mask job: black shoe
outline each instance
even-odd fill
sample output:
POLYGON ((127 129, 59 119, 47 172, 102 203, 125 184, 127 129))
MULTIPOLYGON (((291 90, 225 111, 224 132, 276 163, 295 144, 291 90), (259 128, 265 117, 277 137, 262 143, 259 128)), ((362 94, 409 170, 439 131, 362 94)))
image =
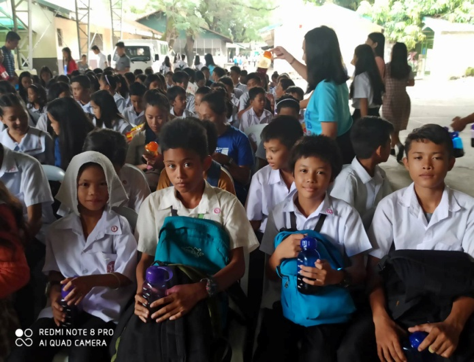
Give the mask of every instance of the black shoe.
POLYGON ((402 145, 398 145, 398 152, 396 158, 397 158, 397 162, 399 162, 399 164, 402 160, 404 155, 405 147, 402 145))
POLYGON ((391 157, 392 156, 395 156, 396 154, 395 150, 393 147, 390 152, 391 157))

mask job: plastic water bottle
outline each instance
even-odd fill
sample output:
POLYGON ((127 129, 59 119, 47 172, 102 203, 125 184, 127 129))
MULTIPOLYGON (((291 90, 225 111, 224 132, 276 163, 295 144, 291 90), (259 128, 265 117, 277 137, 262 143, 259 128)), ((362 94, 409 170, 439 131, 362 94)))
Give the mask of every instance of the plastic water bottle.
POLYGON ((257 63, 257 73, 259 73, 266 74, 268 70, 271 65, 272 60, 272 56, 271 52, 267 51, 264 51, 264 52, 260 57, 257 63))
POLYGON ((314 238, 310 237, 305 237, 300 241, 300 245, 302 250, 299 254, 297 260, 298 269, 297 282, 297 288, 300 293, 305 294, 314 294, 318 292, 318 286, 313 286, 308 284, 303 281, 303 276, 299 275, 300 266, 306 266, 314 268, 317 260, 320 259, 320 255, 317 250, 318 244, 318 240, 314 238))
POLYGON ((471 147, 474 147, 474 123, 471 127, 471 147))
POLYGON ((148 302, 145 306, 149 308, 150 304, 157 300, 166 296, 166 282, 170 280, 173 276, 173 273, 171 269, 167 267, 152 265, 146 271, 145 280, 142 287, 142 296, 148 302))
POLYGON ((62 328, 63 327, 70 328, 74 328, 74 323, 77 312, 76 306, 72 305, 68 305, 65 299, 69 293, 74 289, 72 287, 68 290, 63 290, 66 285, 65 283, 61 288, 61 299, 59 303, 63 309, 63 311, 65 314, 65 321, 61 323, 62 328))
POLYGON ((405 344, 403 347, 406 356, 410 362, 430 362, 435 361, 436 355, 429 352, 428 348, 421 352, 417 351, 419 347, 427 336, 428 334, 424 332, 413 332, 409 337, 409 344, 405 344))
POLYGON ((454 157, 456 158, 463 157, 465 153, 464 151, 462 139, 459 137, 459 133, 457 132, 452 132, 451 135, 453 143, 454 151, 454 157))

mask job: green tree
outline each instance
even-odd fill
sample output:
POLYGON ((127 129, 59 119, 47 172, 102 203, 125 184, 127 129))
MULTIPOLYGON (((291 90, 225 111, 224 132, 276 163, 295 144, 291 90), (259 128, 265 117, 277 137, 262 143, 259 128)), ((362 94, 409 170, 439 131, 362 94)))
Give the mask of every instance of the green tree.
POLYGON ((313 3, 317 5, 323 5, 326 3, 331 3, 353 10, 357 10, 360 5, 363 1, 361 0, 305 0, 305 2, 309 3, 313 3))
POLYGON ((470 0, 376 0, 372 3, 366 1, 362 1, 358 9, 359 14, 370 17, 376 23, 384 27, 386 37, 391 41, 395 41, 404 42, 410 50, 415 48, 416 44, 424 39, 423 28, 423 19, 426 17, 432 17, 444 19, 452 22, 469 23, 474 23, 474 3, 470 0))

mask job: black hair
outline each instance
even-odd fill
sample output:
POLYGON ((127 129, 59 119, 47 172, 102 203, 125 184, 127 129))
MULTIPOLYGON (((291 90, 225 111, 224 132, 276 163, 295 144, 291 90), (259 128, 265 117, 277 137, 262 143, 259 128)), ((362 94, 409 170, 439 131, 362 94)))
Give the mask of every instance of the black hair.
POLYGON ((1 80, 0 83, 0 96, 4 94, 13 93, 13 94, 17 94, 17 93, 14 87, 10 82, 3 80, 1 80))
POLYGON ((244 76, 248 76, 248 74, 249 74, 247 70, 241 70, 241 74, 240 75, 244 76))
POLYGON ((60 94, 64 93, 65 92, 69 92, 69 94, 71 94, 71 90, 70 85, 63 82, 58 81, 50 86, 48 93, 47 98, 48 103, 53 101, 54 100, 59 98, 60 94))
POLYGON ((201 56, 197 55, 195 57, 194 65, 196 66, 200 65, 200 57, 201 56))
POLYGON ((206 66, 209 67, 211 65, 215 66, 214 60, 212 55, 208 53, 208 54, 205 55, 206 66))
POLYGON ((94 127, 79 104, 73 99, 69 97, 63 97, 55 100, 48 104, 48 112, 60 125, 60 134, 55 137, 59 138, 59 146, 61 157, 61 169, 66 170, 72 158, 82 152, 82 146, 87 135, 94 127))
POLYGON ((280 74, 276 71, 274 71, 274 72, 271 76, 272 81, 274 79, 278 79, 279 75, 280 74))
POLYGON ((157 89, 152 89, 154 90, 149 90, 145 93, 144 98, 145 109, 148 106, 157 107, 161 109, 166 113, 170 113, 170 109, 171 109, 170 103, 167 97, 162 91, 157 89))
POLYGON ((285 94, 297 94, 298 96, 302 101, 304 98, 304 90, 299 87, 295 86, 291 86, 286 89, 285 94))
POLYGON ((72 58, 71 49, 68 47, 64 47, 62 50, 62 52, 66 53, 66 58, 62 59, 65 61, 68 63, 70 63, 68 62, 74 58, 72 58))
POLYGON ((17 33, 13 31, 9 31, 6 36, 5 42, 12 41, 21 40, 21 38, 18 33, 17 33))
POLYGON ((377 43, 377 47, 373 50, 375 53, 375 55, 380 57, 384 60, 385 42, 385 37, 383 33, 377 32, 373 32, 368 35, 369 38, 375 43, 377 43))
POLYGON ((40 80, 38 76, 36 75, 32 75, 32 80, 33 84, 40 84, 40 80))
POLYGON ((206 71, 210 71, 208 67, 207 66, 203 66, 201 69, 202 72, 206 71))
POLYGON ((33 84, 27 88, 33 90, 36 94, 37 95, 37 99, 36 101, 39 105, 40 106, 39 111, 42 112, 47 103, 47 94, 45 88, 43 87, 39 84, 33 84))
POLYGON ((289 87, 294 86, 295 86, 295 84, 293 80, 286 78, 281 78, 279 82, 281 84, 283 91, 286 91, 289 87))
POLYGON ((215 154, 214 153, 217 148, 218 138, 218 133, 216 125, 212 122, 207 120, 202 120, 204 121, 200 121, 203 126, 206 130, 208 142, 208 149, 209 155, 215 154))
POLYGON ((50 68, 46 66, 43 66, 40 70, 39 74, 40 78, 40 84, 44 87, 46 87, 46 84, 42 78, 42 74, 44 73, 48 73, 50 75, 50 79, 54 78, 53 77, 53 74, 50 68))
POLYGON ((223 84, 232 88, 233 90, 234 86, 232 79, 228 76, 224 76, 219 79, 219 82, 223 83, 223 84))
POLYGON ((90 151, 95 151, 101 153, 109 159, 113 165, 117 165, 121 167, 125 164, 128 146, 128 144, 125 136, 119 132, 114 131, 110 129, 95 129, 88 134, 85 140, 82 150, 83 152, 90 151))
POLYGON ((86 72, 86 76, 89 78, 91 86, 90 89, 93 91, 97 91, 100 89, 100 85, 98 79, 95 72, 86 72))
MULTIPOLYGON (((148 90, 150 86, 150 85, 155 82, 161 83, 161 79, 155 74, 150 74, 146 76, 146 81, 145 79, 144 85, 148 90)), ((158 87, 160 87, 159 85, 158 87)))
POLYGON ((120 42, 122 41, 118 42, 115 44, 116 47, 121 48, 125 48, 125 46, 124 42, 120 42))
POLYGON ((405 150, 407 158, 413 142, 418 142, 429 141, 439 145, 443 144, 450 158, 454 158, 454 148, 451 136, 448 130, 439 125, 435 124, 427 124, 419 128, 414 130, 410 133, 406 139, 405 144, 405 150))
POLYGON ((226 75, 226 71, 222 68, 217 66, 215 67, 213 72, 217 75, 218 78, 224 77, 226 75))
POLYGON ((91 85, 90 78, 86 75, 80 75, 73 78, 72 77, 71 84, 76 82, 84 89, 91 89, 91 85))
POLYGON ((174 102, 177 96, 183 95, 186 96, 186 92, 182 87, 178 86, 171 86, 167 91, 167 96, 170 103, 174 102))
POLYGON ((169 56, 166 56, 164 60, 164 64, 169 68, 171 68, 170 60, 169 56))
POLYGON ((146 82, 147 76, 143 74, 140 74, 136 76, 135 79, 139 79, 143 84, 146 82))
POLYGON ((286 146, 289 151, 293 148, 297 141, 302 138, 304 134, 301 125, 298 120, 290 116, 277 116, 273 121, 264 128, 261 134, 261 142, 268 142, 275 139, 279 140, 282 144, 286 146))
POLYGON ((290 95, 284 95, 276 101, 276 104, 277 114, 279 114, 282 108, 291 108, 295 110, 298 114, 300 111, 300 105, 299 103, 300 101, 290 95))
POLYGON ((173 74, 172 78, 174 83, 184 83, 189 81, 189 75, 186 73, 182 71, 177 71, 173 74))
POLYGON ((226 116, 228 118, 232 117, 233 111, 233 107, 234 107, 231 101, 231 96, 228 91, 225 85, 225 84, 218 82, 214 82, 211 86, 211 91, 213 92, 222 94, 225 98, 227 111, 226 116))
POLYGON ((227 102, 225 97, 226 96, 219 92, 212 92, 204 96, 201 102, 206 102, 209 106, 210 109, 215 113, 219 115, 227 114, 228 110, 227 102))
POLYGON ((249 73, 247 76, 247 82, 251 80, 255 80, 261 84, 263 83, 261 78, 258 73, 254 72, 255 73, 249 73))
POLYGON ((131 84, 129 89, 130 93, 129 92, 130 96, 138 96, 142 97, 146 92, 147 91, 146 87, 142 84, 137 82, 135 82, 131 84))
POLYGON ((116 78, 118 82, 119 92, 122 97, 126 99, 129 95, 129 89, 127 81, 123 75, 122 74, 118 74, 117 73, 116 78))
POLYGON ((198 88, 198 90, 194 93, 197 95, 199 94, 206 95, 212 92, 211 88, 206 86, 205 86, 198 88))
POLYGON ((348 79, 347 74, 342 61, 342 57, 337 36, 334 30, 326 26, 321 26, 306 33, 305 38, 306 61, 308 73, 308 91, 314 90, 321 81, 326 81, 333 82, 339 85, 345 83, 348 79))
POLYGON ((69 84, 70 84, 70 78, 66 75, 61 75, 57 76, 57 78, 58 83, 59 82, 63 82, 69 84))
POLYGON ((196 82, 195 81, 195 76, 196 72, 192 69, 190 68, 186 68, 182 71, 189 75, 189 81, 192 83, 196 82))
POLYGON ((19 77, 18 84, 19 91, 18 92, 21 97, 24 101, 26 104, 28 101, 27 89, 25 88, 24 87, 22 83, 23 78, 27 78, 28 76, 31 80, 32 76, 31 73, 27 71, 25 71, 21 73, 19 77))
POLYGON ((166 123, 163 127, 160 134, 160 144, 163 155, 168 149, 176 149, 180 148, 192 151, 196 153, 202 159, 206 158, 209 154, 208 149, 208 142, 206 128, 195 120, 187 118, 182 119, 177 119, 171 122, 166 123))
POLYGON ((378 117, 369 117, 360 118, 354 125, 351 131, 351 141, 356 156, 360 159, 369 159, 379 147, 384 146, 389 142, 390 136, 393 132, 394 128, 390 122, 378 117))
POLYGON ((117 79, 113 73, 109 72, 105 72, 101 75, 100 80, 106 84, 114 91, 118 90, 117 89, 118 84, 117 79))
POLYGON ((81 74, 79 71, 80 70, 75 70, 71 72, 70 77, 75 77, 81 74))
POLYGON ((4 114, 3 108, 7 107, 11 107, 20 106, 24 109, 26 114, 27 114, 26 109, 25 111, 24 105, 21 98, 16 94, 11 93, 7 93, 0 96, 0 116, 3 116, 4 114))
POLYGON ((241 68, 238 66, 232 66, 230 69, 231 73, 233 71, 239 75, 241 74, 241 68))
POLYGON ((203 72, 201 71, 197 71, 195 74, 195 79, 196 83, 202 80, 205 80, 205 76, 203 72))
POLYGON ((96 126, 101 128, 104 124, 106 128, 112 128, 114 121, 118 119, 122 118, 118 109, 115 101, 113 96, 109 92, 105 90, 100 90, 91 95, 91 100, 100 108, 101 118, 99 119, 96 118, 96 126))
POLYGON ((109 72, 113 74, 114 72, 114 68, 110 67, 106 67, 106 69, 105 67, 102 73, 109 72))
POLYGON ((99 75, 103 73, 103 70, 101 68, 97 68, 93 70, 94 74, 99 75))
POLYGON ((148 76, 149 75, 154 74, 153 68, 151 67, 147 67, 144 72, 144 74, 148 76))
POLYGON ((387 65, 390 69, 390 77, 400 80, 403 80, 408 78, 411 72, 411 68, 408 64, 407 57, 408 59, 408 53, 406 45, 403 43, 397 42, 392 49, 392 55, 391 62, 387 65))
POLYGON ((99 47, 97 45, 93 45, 91 48, 92 51, 96 51, 94 50, 100 51, 99 47))
POLYGON ((125 79, 126 79, 129 86, 133 83, 135 82, 135 75, 132 73, 130 72, 128 72, 124 74, 125 79))
POLYGON ((144 73, 142 69, 135 69, 133 73, 133 74, 135 77, 140 74, 143 74, 144 73))
POLYGON ((302 158, 316 157, 327 163, 331 166, 331 181, 334 181, 341 171, 343 163, 340 149, 335 140, 323 135, 304 136, 301 141, 295 145, 291 152, 289 164, 292 171, 295 172, 295 166, 298 160, 302 158))
POLYGON ((382 95, 385 89, 385 87, 378 68, 376 63, 372 48, 369 45, 363 44, 356 47, 355 52, 355 56, 357 59, 355 66, 354 80, 351 84, 350 89, 350 99, 352 99, 354 95, 354 87, 355 77, 366 72, 369 78, 373 96, 373 104, 382 105, 382 95))
POLYGON ((259 87, 255 87, 249 90, 249 101, 251 101, 255 99, 259 94, 261 94, 265 95, 266 93, 264 89, 265 88, 259 87))

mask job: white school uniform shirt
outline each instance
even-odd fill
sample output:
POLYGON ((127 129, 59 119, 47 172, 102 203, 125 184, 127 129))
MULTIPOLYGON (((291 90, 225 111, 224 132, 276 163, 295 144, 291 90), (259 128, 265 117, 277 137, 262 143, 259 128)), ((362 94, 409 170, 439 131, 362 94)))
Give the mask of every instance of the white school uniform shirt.
POLYGON ((136 231, 138 235, 138 250, 151 256, 155 255, 157 243, 159 239, 159 233, 165 218, 171 215, 171 208, 175 209, 179 216, 196 217, 202 214, 204 219, 212 220, 221 224, 229 235, 230 245, 230 250, 242 247, 244 248, 244 253, 249 253, 258 247, 258 242, 254 232, 246 216, 244 208, 235 196, 228 192, 211 186, 205 180, 205 188, 200 203, 196 208, 191 210, 184 207, 180 200, 177 198, 175 188, 171 187, 154 192, 143 202, 139 213, 136 231))
POLYGON ((187 109, 184 110, 182 116, 176 116, 172 107, 170 110, 170 114, 175 116, 176 118, 180 118, 195 117, 195 114, 187 109))
POLYGON ((127 194, 129 200, 122 206, 126 206, 134 210, 138 213, 141 205, 146 198, 151 194, 150 189, 147 181, 143 172, 134 166, 133 165, 125 164, 120 170, 118 175, 127 194))
POLYGON ((91 105, 89 101, 87 104, 83 104, 79 101, 77 101, 78 103, 81 107, 86 115, 89 114, 93 115, 94 113, 91 105))
POLYGON ((145 120, 144 111, 143 111, 139 114, 136 113, 134 109, 133 105, 124 109, 123 115, 126 120, 133 126, 135 126, 144 123, 145 120))
POLYGON ((118 109, 120 113, 122 113, 126 106, 126 102, 124 98, 120 93, 116 92, 113 97, 116 103, 118 109))
MULTIPOLYGON (((121 118, 118 118, 112 126, 111 130, 118 132, 122 134, 126 134, 127 133, 132 129, 132 125, 125 119, 121 118)), ((97 126, 97 119, 94 117, 92 122, 94 126, 97 126)), ((102 127, 103 129, 107 128, 103 122, 102 127)))
POLYGON ((244 91, 242 89, 234 87, 234 91, 233 95, 237 98, 237 100, 243 95, 244 91))
POLYGON ((54 148, 54 142, 49 134, 33 127, 29 127, 28 131, 20 142, 18 143, 12 139, 8 133, 8 129, 3 130, 0 134, 0 143, 14 151, 27 154, 37 159, 42 164, 55 165, 54 148))
POLYGON ((188 85, 186 92, 190 94, 195 95, 195 93, 198 89, 198 87, 195 83, 189 82, 188 85))
POLYGON ((177 62, 177 68, 182 69, 183 69, 187 67, 188 67, 188 65, 186 61, 181 60, 177 62))
POLYGON ((365 72, 358 75, 354 79, 354 86, 353 101, 352 106, 356 109, 360 109, 360 99, 366 98, 368 101, 369 108, 377 108, 381 106, 373 103, 373 91, 368 74, 365 72))
POLYGON ((187 103, 186 106, 186 110, 192 113, 193 115, 195 112, 195 96, 189 93, 187 93, 186 96, 187 103))
POLYGON ((98 64, 98 68, 99 68, 103 70, 106 68, 106 64, 107 60, 106 56, 101 52, 100 51, 97 55, 98 64))
POLYGON ((160 74, 161 72, 164 76, 165 75, 172 70, 171 69, 171 68, 167 66, 163 63, 161 67, 160 68, 160 74))
POLYGON ((24 219, 28 220, 27 207, 38 204, 42 204, 42 225, 41 229, 36 236, 37 239, 44 243, 48 228, 56 219, 53 213, 52 206, 54 201, 47 178, 40 163, 34 158, 26 154, 13 151, 4 146, 3 149, 3 162, 0 168, 0 179, 5 185, 11 194, 17 198, 22 203, 24 219))
POLYGON ((29 115, 34 123, 35 124, 36 124, 41 116, 45 111, 45 107, 44 107, 40 110, 35 108, 33 104, 29 103, 27 103, 27 110, 29 114, 29 115))
POLYGON ((261 220, 260 232, 264 233, 268 217, 273 210, 275 206, 284 201, 286 197, 293 194, 296 190, 294 182, 292 184, 289 190, 281 176, 280 170, 273 170, 268 164, 253 175, 249 190, 246 205, 246 210, 247 216, 250 221, 256 221, 261 220))
POLYGON ((250 98, 249 93, 248 91, 245 91, 242 95, 239 100, 239 112, 247 108, 247 104, 250 98))
POLYGON ((34 127, 42 131, 47 132, 48 121, 48 117, 46 107, 44 113, 40 116, 35 126, 34 127))
POLYGON ((474 258, 474 198, 468 195, 450 188, 446 186, 440 203, 428 222, 424 212, 418 201, 413 183, 409 187, 396 191, 382 200, 377 207, 372 224, 368 233, 374 248, 369 254, 375 257, 382 258, 390 252, 393 243, 395 250, 404 249, 453 251, 462 251, 474 258))
POLYGON ((243 93, 247 92, 247 86, 239 82, 238 84, 233 87, 236 88, 240 89, 243 93))
MULTIPOLYGON (((52 271, 60 272, 64 277, 84 276, 114 273, 120 273, 132 281, 130 285, 116 289, 101 287, 94 287, 84 298, 79 305, 79 309, 96 317, 106 322, 112 321, 117 323, 121 313, 136 290, 135 284, 137 259, 136 242, 128 222, 125 218, 112 211, 105 210, 101 218, 89 236, 85 239, 80 217, 74 213, 69 214, 51 225, 46 242, 46 253, 43 271, 47 276, 52 271)), ((47 307, 41 311, 39 318, 53 318, 51 307, 47 307)))
MULTIPOLYGON (((330 242, 338 248, 342 255, 352 257, 371 249, 371 245, 363 226, 360 216, 354 209, 354 208, 343 201, 336 199, 327 194, 317 210, 306 218, 298 209, 295 204, 295 200, 298 194, 296 193, 276 206, 268 219, 266 229, 259 249, 269 256, 273 254, 275 250, 274 245, 274 239, 282 228, 291 228, 290 213, 294 211, 296 218, 296 228, 299 230, 314 230, 321 214, 325 214, 326 218, 320 232, 330 242)), ((281 281, 271 281, 266 279, 264 283, 264 290, 262 303, 262 307, 272 309, 273 303, 280 300, 281 288, 281 281)))
POLYGON ((250 127, 254 125, 262 124, 266 124, 270 122, 273 118, 273 116, 271 112, 265 109, 263 111, 260 117, 256 115, 256 114, 253 108, 250 108, 249 110, 243 113, 240 120, 240 124, 239 129, 244 132, 250 127))
POLYGON ((355 157, 350 165, 345 165, 343 169, 336 179, 331 191, 331 196, 341 200, 345 201, 356 209, 359 213, 363 221, 366 231, 370 227, 375 210, 379 202, 385 197, 392 193, 393 190, 387 178, 384 170, 376 165, 374 176, 372 178, 360 163, 355 157))

